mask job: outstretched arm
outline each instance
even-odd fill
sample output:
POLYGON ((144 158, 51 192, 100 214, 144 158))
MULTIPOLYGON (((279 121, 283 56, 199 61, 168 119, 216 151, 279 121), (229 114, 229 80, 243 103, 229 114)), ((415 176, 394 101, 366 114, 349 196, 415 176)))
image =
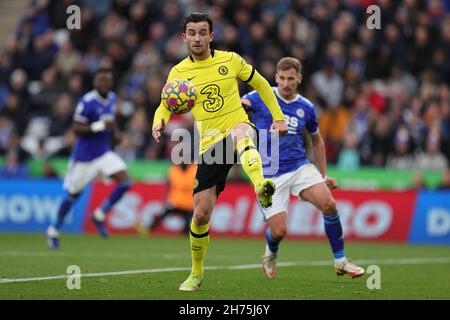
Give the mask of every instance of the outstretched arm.
POLYGON ((259 74, 260 73, 253 68, 253 75, 248 82, 259 94, 261 98, 271 113, 273 118, 273 123, 270 129, 271 132, 278 132, 280 136, 287 134, 288 130, 286 125, 284 116, 273 91, 270 85, 266 79, 259 74))
POLYGON ((74 131, 77 135, 89 135, 109 129, 113 130, 117 127, 116 126, 114 121, 99 120, 90 124, 81 122, 81 121, 74 120, 72 126, 72 127, 74 131))
POLYGON ((161 137, 162 133, 165 129, 166 125, 170 118, 171 113, 161 104, 160 105, 157 109, 154 116, 152 130, 152 135, 155 140, 159 143, 159 138, 161 137))
POLYGON ((314 157, 317 165, 322 176, 325 178, 327 186, 331 189, 337 188, 337 182, 335 178, 327 177, 326 170, 326 156, 325 145, 322 137, 319 131, 315 134, 311 135, 312 144, 314 157))
MULTIPOLYGON (((159 139, 165 129, 167 123, 168 123, 170 119, 171 113, 168 109, 164 107, 162 101, 156 110, 154 116, 152 128, 152 135, 155 140, 159 143, 159 139)), ((174 79, 175 75, 175 72, 173 68, 172 68, 166 80, 166 83, 174 79)))

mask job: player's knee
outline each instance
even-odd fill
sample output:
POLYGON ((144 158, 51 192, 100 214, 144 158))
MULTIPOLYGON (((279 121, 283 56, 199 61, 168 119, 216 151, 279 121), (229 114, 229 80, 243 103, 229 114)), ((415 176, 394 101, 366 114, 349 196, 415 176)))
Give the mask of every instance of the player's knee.
POLYGON ((197 225, 204 225, 208 223, 210 218, 211 210, 208 205, 204 204, 201 202, 196 202, 196 205, 194 213, 194 220, 197 225))
POLYGON ((273 238, 278 239, 276 240, 281 240, 286 236, 287 230, 287 223, 284 214, 279 214, 269 219, 270 232, 273 238))
POLYGON ((325 214, 332 214, 336 212, 336 204, 335 200, 331 197, 328 197, 324 202, 321 207, 321 211, 325 214))
POLYGON ((276 225, 271 228, 271 233, 272 237, 278 240, 282 240, 286 235, 287 231, 287 227, 286 224, 283 224, 281 223, 276 225))
POLYGON ((245 137, 251 137, 251 126, 249 129, 249 126, 243 123, 238 125, 232 129, 232 136, 238 140, 239 140, 245 137))

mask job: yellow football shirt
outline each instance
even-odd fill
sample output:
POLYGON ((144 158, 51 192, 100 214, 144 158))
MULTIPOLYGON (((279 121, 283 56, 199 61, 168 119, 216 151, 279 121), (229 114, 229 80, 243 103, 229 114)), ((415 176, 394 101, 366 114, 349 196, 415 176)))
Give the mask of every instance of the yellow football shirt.
MULTIPOLYGON (((259 93, 273 115, 274 120, 285 120, 281 110, 269 84, 251 65, 247 64, 243 58, 236 53, 227 51, 211 50, 211 54, 206 60, 194 60, 190 55, 171 69, 167 81, 168 82, 174 79, 186 79, 192 82, 196 87, 198 96, 195 106, 190 110, 193 114, 200 137, 200 154, 228 135, 233 127, 238 124, 244 122, 250 123, 247 115, 241 104, 238 86, 238 78, 252 85, 259 93)), ((160 104, 155 114, 153 127, 164 118, 167 123, 170 117, 170 111, 160 104)))

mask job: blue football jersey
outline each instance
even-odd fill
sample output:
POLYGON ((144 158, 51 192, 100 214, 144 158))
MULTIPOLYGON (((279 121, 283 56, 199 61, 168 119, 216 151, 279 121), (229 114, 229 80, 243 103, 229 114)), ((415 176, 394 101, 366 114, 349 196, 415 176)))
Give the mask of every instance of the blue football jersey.
MULTIPOLYGON (((110 120, 114 119, 116 110, 116 96, 113 92, 109 92, 106 99, 102 98, 96 90, 94 90, 87 93, 82 97, 77 106, 73 118, 74 120, 88 124, 101 120, 110 120)), ((111 131, 109 129, 89 135, 78 136, 71 154, 71 159, 75 161, 86 162, 99 157, 111 149, 110 145, 111 131)))
POLYGON ((298 94, 294 100, 290 101, 285 100, 280 96, 276 87, 273 87, 274 91, 285 118, 286 124, 288 128, 288 134, 279 138, 278 144, 268 131, 273 121, 272 115, 256 91, 253 91, 241 97, 250 100, 252 106, 250 110, 252 113, 251 120, 255 125, 259 131, 259 149, 263 163, 264 177, 270 177, 277 176, 294 171, 304 164, 310 163, 306 155, 304 142, 301 135, 303 127, 311 134, 318 134, 318 123, 313 104, 310 101, 298 94))

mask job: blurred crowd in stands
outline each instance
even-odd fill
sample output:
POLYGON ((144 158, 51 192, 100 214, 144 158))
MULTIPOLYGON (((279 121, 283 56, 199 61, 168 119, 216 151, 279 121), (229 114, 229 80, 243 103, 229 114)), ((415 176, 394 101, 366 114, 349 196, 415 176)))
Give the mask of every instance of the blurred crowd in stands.
MULTIPOLYGON (((167 139, 158 145, 151 138, 150 127, 154 112, 160 101, 160 91, 171 66, 187 56, 185 45, 179 35, 179 24, 183 16, 196 11, 209 12, 213 18, 215 36, 213 48, 237 51, 274 85, 275 64, 282 56, 294 56, 303 63, 303 82, 299 92, 315 104, 321 132, 326 142, 328 162, 344 169, 355 169, 361 166, 371 166, 415 170, 446 170, 450 160, 450 1, 432 0, 340 0, 178 0, 35 0, 30 2, 26 11, 19 19, 15 33, 8 36, 0 46, 0 152, 5 164, 23 164, 27 157, 44 160, 57 156, 68 156, 75 137, 70 128, 72 115, 80 97, 91 88, 92 74, 98 67, 111 67, 115 75, 115 89, 119 96, 119 124, 124 133, 122 142, 114 148, 126 161, 141 159, 169 159, 172 143, 167 139), (366 24, 366 7, 373 3, 381 8, 381 29, 370 30, 366 24), (66 7, 74 4, 81 7, 81 30, 68 30, 66 7)), ((174 116, 166 134, 179 127, 193 130, 193 119, 189 116, 174 116)), ((242 95, 252 89, 242 84, 242 95)), ((22 168, 17 173, 26 175, 27 169, 22 168)))

